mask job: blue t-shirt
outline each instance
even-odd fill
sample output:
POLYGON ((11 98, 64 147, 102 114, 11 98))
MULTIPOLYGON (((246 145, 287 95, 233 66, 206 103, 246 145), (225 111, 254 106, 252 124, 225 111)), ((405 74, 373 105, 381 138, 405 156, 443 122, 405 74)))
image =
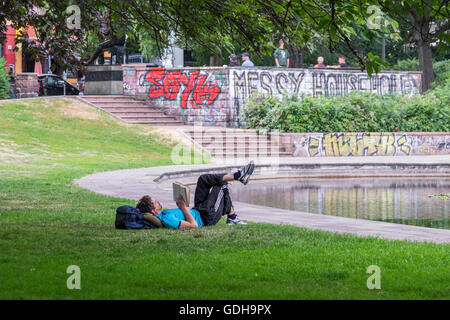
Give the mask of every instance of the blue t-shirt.
MULTIPOLYGON (((177 208, 173 208, 175 209, 166 209, 159 214, 155 216, 160 219, 165 228, 169 228, 178 229, 181 222, 182 221, 186 221, 185 217, 181 209, 177 208)), ((203 226, 203 222, 200 215, 199 211, 195 209, 189 209, 189 211, 197 223, 198 227, 202 227, 203 226)))

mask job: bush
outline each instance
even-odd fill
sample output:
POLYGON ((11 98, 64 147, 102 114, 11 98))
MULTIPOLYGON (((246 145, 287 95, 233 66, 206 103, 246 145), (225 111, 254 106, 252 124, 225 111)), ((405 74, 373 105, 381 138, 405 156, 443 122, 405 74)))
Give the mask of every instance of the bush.
MULTIPOLYGON (((442 60, 444 61, 433 62, 433 69, 436 77, 432 87, 436 87, 443 84, 446 79, 450 78, 450 60, 442 60)), ((400 60, 393 66, 392 70, 413 71, 420 71, 419 59, 415 58, 411 58, 413 59, 400 60)))
POLYGON ((435 80, 433 83, 433 87, 435 88, 438 86, 444 85, 447 79, 450 79, 450 60, 444 60, 442 61, 434 62, 433 67, 435 75, 435 80))
POLYGON ((9 77, 5 69, 5 62, 4 58, 0 58, 0 99, 5 99, 9 98, 9 92, 10 86, 9 77))
POLYGON ((387 132, 404 131, 409 132, 418 131, 446 132, 450 130, 450 79, 447 79, 445 84, 420 96, 386 95, 380 96, 373 94, 354 91, 343 97, 314 97, 307 95, 301 97, 293 96, 280 99, 259 94, 252 96, 244 106, 241 116, 241 120, 246 123, 245 127, 261 130, 278 130, 282 132, 387 132))
POLYGON ((420 70, 420 66, 419 61, 417 58, 410 58, 412 59, 398 60, 396 64, 392 66, 393 71, 394 70, 411 71, 418 71, 420 70))

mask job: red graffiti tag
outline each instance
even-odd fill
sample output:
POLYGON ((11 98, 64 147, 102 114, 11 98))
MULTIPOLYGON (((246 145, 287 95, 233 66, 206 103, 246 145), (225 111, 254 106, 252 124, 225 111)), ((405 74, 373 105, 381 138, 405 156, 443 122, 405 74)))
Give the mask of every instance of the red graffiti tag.
POLYGON ((163 98, 169 100, 176 100, 179 94, 181 87, 184 87, 180 97, 180 107, 187 110, 188 102, 194 108, 201 108, 212 104, 221 92, 220 86, 219 88, 216 82, 214 83, 207 81, 207 76, 199 76, 200 71, 192 71, 187 74, 180 71, 167 71, 162 68, 152 68, 145 76, 145 81, 150 83, 149 96, 150 99, 163 98))

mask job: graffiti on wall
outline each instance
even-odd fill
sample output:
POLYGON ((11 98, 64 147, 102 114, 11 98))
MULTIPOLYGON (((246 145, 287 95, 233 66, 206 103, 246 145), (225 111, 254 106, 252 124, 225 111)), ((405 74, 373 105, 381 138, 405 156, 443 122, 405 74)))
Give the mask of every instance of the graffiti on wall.
POLYGON ((446 154, 450 153, 450 136, 435 135, 431 136, 422 136, 418 135, 410 136, 406 134, 386 133, 325 133, 317 135, 300 134, 294 137, 294 149, 293 156, 305 157, 328 156, 405 156, 416 154, 446 154))
POLYGON ((402 135, 398 137, 393 133, 327 133, 320 136, 303 136, 294 138, 294 156, 302 156, 306 155, 311 157, 318 156, 354 156, 395 155, 400 152, 405 155, 409 155, 411 148, 409 144, 406 135, 402 135))
POLYGON ((381 95, 390 93, 414 94, 419 92, 420 82, 420 75, 407 73, 381 73, 374 75, 370 78, 367 73, 336 70, 312 70, 308 69, 296 70, 258 69, 230 69, 230 92, 235 96, 232 98, 243 100, 249 97, 256 91, 264 93, 272 96, 282 96, 284 92, 289 95, 296 94, 309 94, 313 96, 342 96, 353 90, 369 92, 381 95))
POLYGON ((354 90, 374 93, 380 95, 391 93, 413 94, 418 92, 418 83, 412 76, 403 74, 388 74, 374 75, 370 78, 366 73, 332 73, 320 72, 312 74, 312 96, 318 96, 322 95, 329 96, 342 96, 350 91, 354 90))
POLYGON ((186 110, 189 106, 193 108, 200 108, 211 105, 219 95, 221 90, 218 84, 217 80, 212 81, 208 80, 208 75, 202 74, 199 70, 189 71, 185 71, 177 70, 171 71, 161 68, 154 68, 147 72, 144 78, 149 85, 148 97, 151 99, 156 99, 160 98, 171 101, 175 100, 180 101, 180 107, 186 110))
POLYGON ((424 135, 426 136, 415 136, 411 137, 411 141, 412 153, 417 154, 450 154, 450 135, 446 136, 424 135))
POLYGON ((153 105, 164 110, 169 114, 183 117, 186 123, 200 121, 215 125, 224 125, 239 126, 238 115, 242 106, 247 98, 257 91, 273 96, 282 97, 283 93, 292 94, 308 94, 314 96, 329 96, 344 95, 352 90, 363 91, 379 94, 394 93, 414 94, 419 92, 421 81, 421 74, 412 72, 384 72, 369 78, 366 73, 347 70, 257 68, 177 68, 171 69, 157 68, 147 69, 143 66, 123 66, 123 91, 125 95, 147 100, 153 105))

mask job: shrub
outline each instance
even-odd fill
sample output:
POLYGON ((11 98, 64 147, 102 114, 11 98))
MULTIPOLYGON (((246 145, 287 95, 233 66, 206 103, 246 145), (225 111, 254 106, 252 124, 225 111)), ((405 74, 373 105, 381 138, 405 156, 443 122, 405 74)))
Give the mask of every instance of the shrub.
POLYGON ((241 120, 246 123, 245 127, 261 130, 278 130, 282 132, 365 132, 426 131, 443 132, 450 131, 450 79, 447 79, 444 85, 430 91, 423 95, 406 96, 402 95, 385 95, 381 96, 373 94, 354 91, 342 97, 314 97, 307 95, 300 97, 294 96, 280 99, 259 94, 252 96, 244 106, 241 116, 241 120))
POLYGON ((9 77, 7 74, 5 67, 5 62, 4 58, 0 58, 0 99, 5 99, 9 98, 9 92, 10 86, 9 77))
POLYGON ((417 58, 410 58, 412 59, 398 60, 396 64, 392 66, 393 71, 394 70, 413 71, 418 71, 420 70, 420 66, 419 61, 417 58))
POLYGON ((450 60, 444 60, 442 61, 434 62, 433 67, 435 75, 435 80, 433 83, 433 87, 436 88, 437 86, 444 85, 447 79, 450 79, 450 60))
MULTIPOLYGON (((450 60, 442 60, 444 61, 433 62, 433 69, 436 77, 432 87, 436 87, 444 83, 446 79, 450 78, 450 60)), ((393 70, 414 71, 420 71, 420 66, 418 58, 411 58, 413 59, 400 60, 393 66, 393 70)))

